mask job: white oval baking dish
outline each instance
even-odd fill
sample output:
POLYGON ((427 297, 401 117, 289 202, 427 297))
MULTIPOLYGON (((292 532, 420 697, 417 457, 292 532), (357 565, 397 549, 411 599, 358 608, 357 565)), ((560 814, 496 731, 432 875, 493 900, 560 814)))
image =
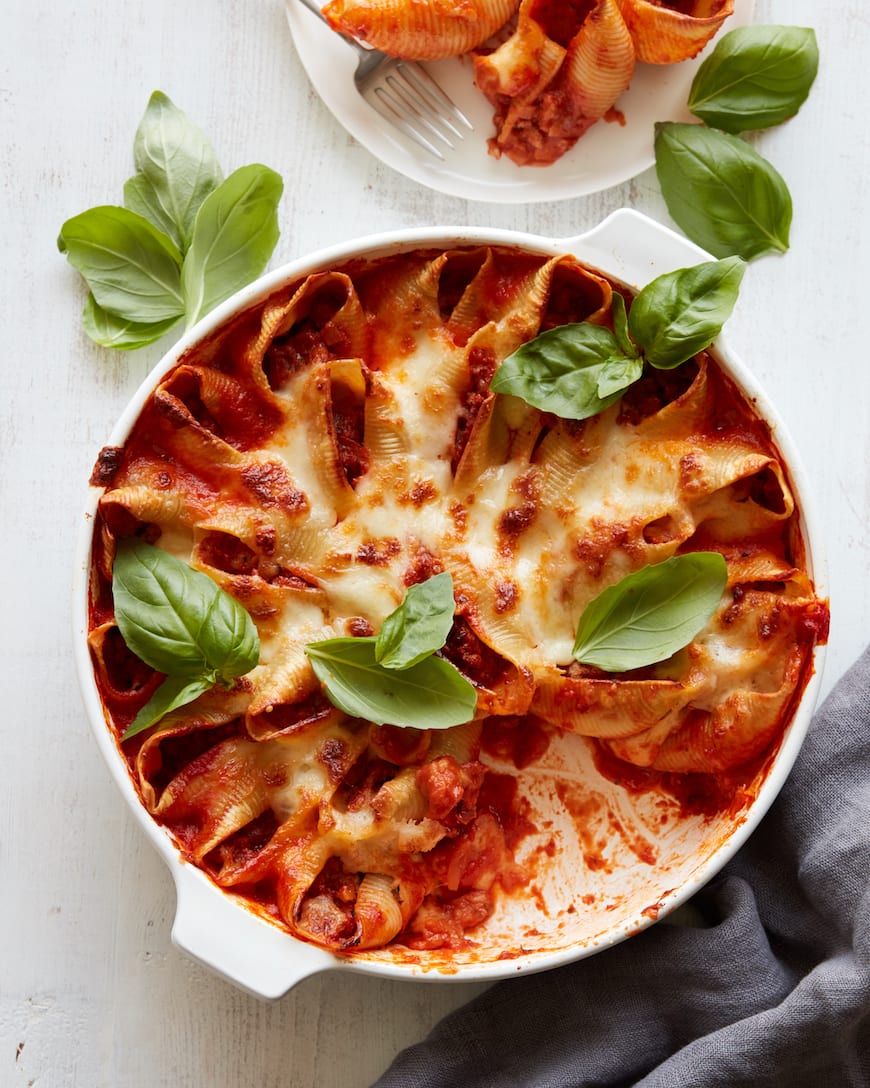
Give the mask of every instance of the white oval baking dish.
MULTIPOLYGON (((813 673, 754 802, 737 816, 684 821, 654 843, 660 861, 654 865, 629 862, 602 873, 586 872, 577 854, 557 855, 539 894, 565 902, 591 893, 597 902, 608 901, 608 910, 577 911, 569 924, 565 910, 544 913, 530 900, 507 897, 488 924, 479 948, 463 954, 415 953, 395 948, 338 956, 295 939, 210 882, 200 870, 183 861, 170 834, 152 819, 141 803, 115 740, 105 723, 87 644, 88 586, 93 518, 100 491, 92 487, 82 521, 77 548, 74 596, 74 634, 76 665, 86 708, 98 745, 114 779, 142 829, 169 867, 177 890, 177 909, 171 936, 177 947, 244 989, 265 998, 278 998, 307 976, 326 970, 345 970, 392 978, 476 981, 493 980, 551 968, 600 951, 640 931, 679 906, 721 869, 752 833, 783 784, 799 751, 817 699, 825 646, 816 646, 813 673), (523 944, 517 934, 537 934, 523 944)), ((621 209, 589 232, 576 237, 553 239, 511 231, 456 227, 416 229, 364 237, 324 249, 270 272, 210 313, 166 354, 130 401, 107 443, 121 446, 150 392, 186 350, 221 327, 232 315, 262 300, 282 285, 357 257, 370 258, 413 248, 488 244, 507 245, 547 254, 567 253, 636 289, 662 273, 710 258, 687 240, 634 211, 621 209)), ((768 423, 788 469, 800 512, 809 568, 819 596, 825 597, 825 581, 811 501, 799 455, 775 411, 750 372, 730 349, 724 336, 715 344, 716 356, 768 423)), ((548 778, 570 764, 573 773, 588 777, 620 817, 650 833, 650 813, 642 811, 644 802, 598 777, 582 739, 569 736, 545 762, 548 778)), ((546 806, 547 790, 537 789, 533 771, 526 786, 539 805, 546 806)), ((563 841, 570 839, 572 829, 564 827, 563 841)))

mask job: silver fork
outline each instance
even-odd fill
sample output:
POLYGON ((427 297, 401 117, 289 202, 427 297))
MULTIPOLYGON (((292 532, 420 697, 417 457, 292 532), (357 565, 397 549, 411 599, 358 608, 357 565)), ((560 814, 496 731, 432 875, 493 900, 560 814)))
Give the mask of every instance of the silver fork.
MULTIPOLYGON (((366 102, 402 133, 438 159, 444 161, 446 152, 454 151, 468 132, 473 132, 473 125, 439 85, 418 63, 399 59, 362 45, 348 37, 341 35, 343 41, 357 53, 358 60, 353 79, 356 89, 366 102)), ((298 0, 328 25, 318 0, 298 0)), ((286 0, 289 5, 297 0, 286 0)))

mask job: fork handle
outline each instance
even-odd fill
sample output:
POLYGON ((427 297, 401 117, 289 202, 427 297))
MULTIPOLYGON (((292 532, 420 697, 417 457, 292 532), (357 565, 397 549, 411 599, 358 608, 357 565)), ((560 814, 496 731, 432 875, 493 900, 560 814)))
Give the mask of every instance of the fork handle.
POLYGON ((327 25, 329 24, 322 10, 321 4, 316 0, 299 0, 302 4, 316 15, 327 25))
MULTIPOLYGON (((318 17, 320 21, 356 52, 359 60, 368 64, 375 65, 374 57, 382 58, 382 56, 356 40, 356 39, 334 29, 327 19, 321 7, 321 0, 299 0, 299 2, 318 17)), ((295 0, 286 0, 288 5, 292 4, 295 0)))

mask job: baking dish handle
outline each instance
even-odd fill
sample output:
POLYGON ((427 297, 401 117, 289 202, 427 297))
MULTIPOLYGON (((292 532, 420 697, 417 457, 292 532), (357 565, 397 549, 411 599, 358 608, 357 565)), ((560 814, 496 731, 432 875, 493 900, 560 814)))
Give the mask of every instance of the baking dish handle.
POLYGON ((660 274, 715 258, 680 234, 633 209, 623 208, 612 212, 598 225, 580 235, 556 240, 558 246, 575 253, 578 258, 595 267, 607 269, 610 276, 632 286, 641 287, 660 274))
POLYGON ((268 999, 278 999, 306 977, 336 966, 334 958, 326 951, 302 943, 253 913, 214 887, 200 871, 189 865, 176 864, 173 869, 177 895, 177 906, 171 936, 174 945, 195 960, 212 969, 251 994, 268 999))

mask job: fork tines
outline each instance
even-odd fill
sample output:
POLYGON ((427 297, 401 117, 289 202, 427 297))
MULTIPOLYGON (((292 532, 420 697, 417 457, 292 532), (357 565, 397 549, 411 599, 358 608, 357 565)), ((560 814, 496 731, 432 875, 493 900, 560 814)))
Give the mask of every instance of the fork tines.
POLYGON ((446 93, 421 66, 415 63, 399 61, 393 63, 380 81, 371 81, 366 98, 388 120, 419 145, 439 159, 444 159, 439 143, 452 151, 458 142, 466 138, 463 129, 468 132, 473 131, 473 125, 446 93))

